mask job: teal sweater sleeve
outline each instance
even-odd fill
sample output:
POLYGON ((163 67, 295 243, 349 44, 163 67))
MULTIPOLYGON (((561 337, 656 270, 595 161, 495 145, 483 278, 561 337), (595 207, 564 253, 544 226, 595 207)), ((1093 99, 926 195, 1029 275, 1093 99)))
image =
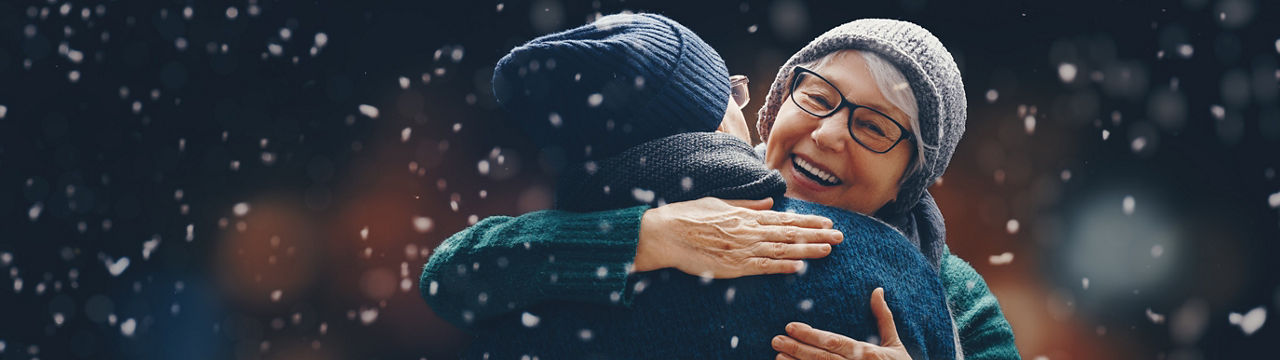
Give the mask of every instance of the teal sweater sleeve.
POLYGON ((534 212, 517 217, 493 216, 451 236, 434 250, 420 278, 420 294, 438 316, 463 329, 471 329, 474 325, 497 316, 547 301, 558 300, 627 305, 631 298, 626 290, 629 268, 634 261, 641 219, 648 206, 636 207, 588 213, 575 213, 551 210, 534 212))
POLYGON ((1005 318, 994 295, 989 290, 984 280, 972 266, 947 250, 941 264, 942 283, 946 290, 963 351, 964 359, 969 360, 1000 359, 1020 359, 1011 327, 1005 318))

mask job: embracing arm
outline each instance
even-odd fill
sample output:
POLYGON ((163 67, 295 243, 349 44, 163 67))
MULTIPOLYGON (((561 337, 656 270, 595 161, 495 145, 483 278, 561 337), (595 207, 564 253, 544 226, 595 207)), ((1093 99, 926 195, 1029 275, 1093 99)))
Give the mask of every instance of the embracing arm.
POLYGON ((844 237, 827 218, 771 211, 772 200, 723 200, 709 197, 651 208, 644 206, 590 213, 539 211, 515 218, 500 216, 488 218, 450 237, 435 250, 420 279, 421 294, 437 315, 465 330, 489 318, 546 301, 559 300, 629 306, 631 292, 626 290, 629 271, 643 272, 671 267, 686 273, 721 278, 796 272, 803 267, 802 259, 825 257, 844 237))
POLYGON ((420 278, 421 295, 438 316, 465 330, 486 319, 548 300, 569 300, 600 303, 628 301, 624 297, 628 271, 636 255, 636 247, 641 219, 648 206, 581 214, 559 211, 539 211, 517 217, 493 216, 453 235, 435 249, 420 278))
POLYGON ((995 297, 990 291, 981 275, 971 265, 947 251, 942 260, 941 269, 942 282, 946 290, 963 351, 965 360, 1000 359, 1020 359, 1011 327, 1004 316, 995 297))

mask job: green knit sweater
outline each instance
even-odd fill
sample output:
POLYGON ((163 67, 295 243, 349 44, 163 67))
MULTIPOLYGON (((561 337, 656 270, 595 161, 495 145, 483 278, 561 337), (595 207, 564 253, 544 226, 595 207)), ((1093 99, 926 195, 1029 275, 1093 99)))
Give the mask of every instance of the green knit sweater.
MULTIPOLYGON (((488 218, 452 236, 435 249, 420 279, 421 295, 438 316, 466 330, 497 316, 551 300, 630 305, 627 287, 628 269, 634 260, 641 219, 648 206, 588 213, 575 213, 551 210, 534 212, 517 217, 496 216, 488 218), (498 267, 503 271, 475 271, 482 267, 498 267)), ((966 262, 947 251, 941 263, 941 275, 961 343, 964 359, 1019 359, 1011 328, 982 277, 966 262)))

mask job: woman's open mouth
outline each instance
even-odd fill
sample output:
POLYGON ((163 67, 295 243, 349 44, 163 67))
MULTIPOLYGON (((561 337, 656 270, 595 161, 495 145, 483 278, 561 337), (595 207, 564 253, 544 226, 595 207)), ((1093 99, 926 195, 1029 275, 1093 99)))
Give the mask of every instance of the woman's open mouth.
POLYGON ((801 174, 822 186, 834 186, 839 185, 843 182, 837 177, 809 162, 793 154, 791 157, 793 167, 797 173, 801 174))

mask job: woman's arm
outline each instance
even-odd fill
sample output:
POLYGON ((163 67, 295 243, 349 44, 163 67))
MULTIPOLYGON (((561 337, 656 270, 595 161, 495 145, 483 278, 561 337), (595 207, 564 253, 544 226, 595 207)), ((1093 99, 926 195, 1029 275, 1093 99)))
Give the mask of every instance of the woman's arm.
POLYGON ((538 211, 515 218, 503 216, 490 217, 453 235, 435 249, 420 278, 421 295, 438 316, 463 329, 471 328, 477 322, 547 300, 558 299, 602 303, 627 301, 623 297, 630 264, 635 258, 636 246, 642 215, 649 207, 638 206, 624 209, 581 214, 558 211, 538 211))
POLYGON ((942 282, 945 287, 965 359, 970 360, 995 359, 1020 359, 1011 327, 1005 318, 994 295, 990 291, 981 275, 971 265, 947 251, 942 260, 941 269, 942 282))
POLYGON ((644 206, 582 214, 559 211, 540 211, 514 218, 501 216, 491 217, 450 237, 435 250, 420 279, 421 294, 438 316, 464 329, 490 318, 552 299, 629 306, 631 292, 626 290, 629 271, 647 271, 673 267, 687 273, 723 278, 799 271, 802 259, 824 257, 844 236, 824 217, 769 211, 773 200, 742 201, 705 198, 650 209, 644 206))

